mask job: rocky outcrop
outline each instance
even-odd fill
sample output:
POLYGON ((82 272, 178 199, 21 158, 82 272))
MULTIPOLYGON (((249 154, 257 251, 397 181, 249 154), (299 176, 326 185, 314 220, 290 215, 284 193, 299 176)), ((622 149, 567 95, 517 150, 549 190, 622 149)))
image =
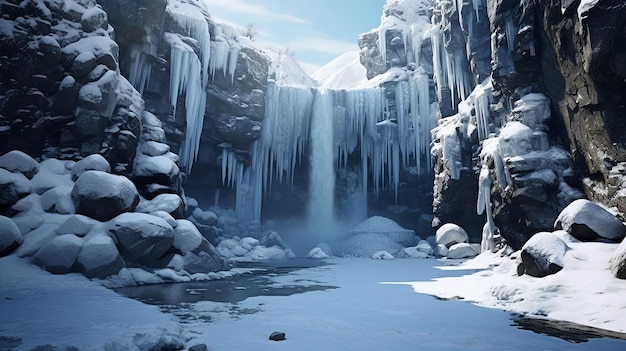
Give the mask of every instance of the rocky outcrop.
POLYGON ((112 29, 108 23, 106 13, 92 0, 81 1, 72 6, 52 1, 33 1, 19 2, 7 0, 0 2, 0 11, 6 24, 0 37, 3 53, 0 74, 3 78, 0 90, 0 154, 16 149, 35 157, 40 156, 75 159, 95 153, 101 153, 119 173, 129 172, 135 153, 143 102, 123 76, 119 73, 118 54, 119 47, 112 38, 112 29))

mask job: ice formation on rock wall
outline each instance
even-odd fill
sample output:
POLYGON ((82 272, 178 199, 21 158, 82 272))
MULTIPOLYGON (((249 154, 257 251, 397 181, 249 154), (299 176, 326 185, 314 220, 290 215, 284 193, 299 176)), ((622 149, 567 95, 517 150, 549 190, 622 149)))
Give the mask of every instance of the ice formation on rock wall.
MULTIPOLYGON (((185 32, 189 37, 172 33, 165 33, 165 38, 171 49, 170 58, 170 103, 175 117, 178 96, 185 94, 185 117, 187 125, 184 139, 179 152, 181 163, 187 173, 190 173, 198 152, 206 106, 206 89, 209 79, 209 72, 213 78, 218 70, 230 76, 233 82, 238 57, 241 48, 238 42, 236 31, 228 25, 214 24, 215 42, 210 39, 208 12, 202 3, 190 3, 179 0, 169 0, 166 12, 185 32), (199 54, 195 51, 191 44, 198 46, 199 54)), ((142 61, 141 54, 133 51, 136 60, 131 67, 131 80, 135 86, 142 90, 149 79, 149 68, 142 61)))

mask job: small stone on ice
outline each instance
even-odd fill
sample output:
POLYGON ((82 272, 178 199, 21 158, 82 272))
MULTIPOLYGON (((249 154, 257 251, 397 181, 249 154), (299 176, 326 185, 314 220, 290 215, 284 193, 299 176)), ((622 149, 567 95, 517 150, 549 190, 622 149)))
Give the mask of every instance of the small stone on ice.
POLYGON ((269 340, 276 341, 281 341, 286 340, 286 336, 285 333, 281 332, 274 332, 270 335, 269 340))

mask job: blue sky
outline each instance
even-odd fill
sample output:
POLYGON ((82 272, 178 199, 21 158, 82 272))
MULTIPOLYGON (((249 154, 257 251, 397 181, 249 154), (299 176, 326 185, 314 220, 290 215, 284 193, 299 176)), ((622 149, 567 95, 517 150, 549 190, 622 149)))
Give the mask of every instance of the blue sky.
POLYGON ((283 50, 288 46, 304 69, 311 72, 345 52, 358 49, 357 40, 358 35, 378 26, 385 0, 204 0, 208 5, 209 11, 216 20, 243 26, 251 22, 260 30, 256 41, 261 45, 283 50))

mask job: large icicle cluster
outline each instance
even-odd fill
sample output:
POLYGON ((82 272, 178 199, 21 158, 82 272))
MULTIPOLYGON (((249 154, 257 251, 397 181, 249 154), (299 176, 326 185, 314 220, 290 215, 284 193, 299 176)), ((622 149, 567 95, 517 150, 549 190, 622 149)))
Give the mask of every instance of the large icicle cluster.
MULTIPOLYGON (((187 125, 184 139, 179 154, 182 165, 187 173, 190 173, 194 162, 197 157, 204 120, 204 115, 206 107, 206 88, 209 82, 209 75, 214 76, 218 70, 230 75, 232 81, 234 77, 237 61, 241 47, 238 42, 236 31, 229 26, 218 24, 214 25, 215 35, 215 41, 211 41, 208 14, 202 3, 191 3, 180 0, 169 0, 166 10, 169 16, 173 20, 185 31, 185 35, 170 33, 165 33, 165 38, 171 49, 170 58, 170 102, 175 116, 179 96, 185 94, 185 117, 187 125), (195 51, 192 45, 196 46, 199 52, 195 51)), ((137 56, 137 63, 131 67, 131 76, 134 80, 136 85, 143 89, 149 76, 149 71, 137 56)))
MULTIPOLYGON (((360 149, 361 161, 361 187, 366 190, 368 177, 372 178, 372 185, 377 192, 383 187, 393 189, 397 194, 401 168, 417 166, 420 173, 430 172, 430 130, 435 124, 435 117, 431 110, 428 77, 422 72, 418 72, 408 81, 397 82, 396 95, 397 111, 395 116, 391 117, 383 88, 378 87, 344 90, 323 90, 301 86, 289 86, 269 83, 266 99, 266 110, 261 138, 253 146, 253 162, 247 171, 230 151, 224 151, 222 162, 225 184, 235 184, 239 193, 249 191, 253 192, 245 197, 254 201, 254 205, 246 211, 238 209, 239 214, 259 220, 261 211, 261 197, 256 192, 268 192, 273 182, 284 182, 292 184, 295 166, 302 161, 303 153, 307 147, 316 149, 314 139, 328 138, 332 153, 320 149, 323 155, 330 155, 328 161, 339 171, 347 169, 347 156, 360 149)), ((335 175, 327 170, 326 177, 335 175)), ((310 166, 323 167, 314 163, 310 166)))

